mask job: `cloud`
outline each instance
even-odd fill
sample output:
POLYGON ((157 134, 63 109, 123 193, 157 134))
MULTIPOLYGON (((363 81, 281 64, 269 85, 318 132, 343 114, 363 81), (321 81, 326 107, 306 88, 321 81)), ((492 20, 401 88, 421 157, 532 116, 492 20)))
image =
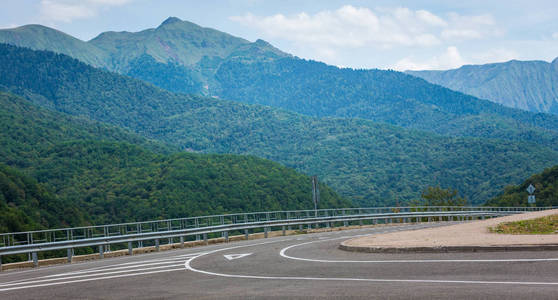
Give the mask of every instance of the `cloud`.
POLYGON ((467 63, 463 58, 455 46, 449 46, 443 54, 434 57, 425 61, 418 62, 412 57, 407 57, 400 60, 394 65, 394 69, 402 71, 409 70, 435 70, 450 69, 459 67, 467 63))
POLYGON ((62 22, 68 23, 76 19, 82 19, 94 17, 98 15, 99 10, 108 8, 109 7, 125 5, 131 2, 133 0, 83 0, 79 1, 65 0, 41 0, 40 5, 41 18, 47 21, 62 22))
POLYGON ((519 59, 519 54, 513 50, 505 49, 490 49, 486 51, 472 54, 465 59, 454 45, 446 48, 445 52, 437 56, 424 60, 418 60, 411 56, 403 58, 396 63, 393 68, 400 71, 411 70, 442 70, 458 68, 466 64, 482 64, 508 61, 514 59, 519 59))
POLYGON ((267 37, 283 39, 301 44, 311 44, 317 48, 324 47, 342 47, 346 48, 375 47, 382 49, 391 48, 395 46, 416 47, 429 47, 442 44, 446 40, 463 40, 484 38, 497 32, 493 18, 489 15, 469 16, 464 16, 453 13, 443 17, 432 13, 426 10, 413 10, 404 7, 371 9, 346 5, 336 10, 325 10, 312 14, 302 13, 288 16, 281 14, 266 16, 257 16, 249 13, 242 16, 231 16, 230 20, 258 29, 267 37))

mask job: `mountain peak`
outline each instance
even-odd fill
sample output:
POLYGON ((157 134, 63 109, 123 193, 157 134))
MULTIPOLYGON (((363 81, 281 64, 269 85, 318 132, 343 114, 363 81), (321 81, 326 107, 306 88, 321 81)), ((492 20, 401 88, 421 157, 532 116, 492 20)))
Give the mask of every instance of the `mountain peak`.
POLYGON ((172 24, 182 22, 182 20, 176 17, 168 17, 160 26, 172 24))
POLYGON ((551 63, 553 65, 554 65, 558 66, 558 57, 554 59, 551 63))

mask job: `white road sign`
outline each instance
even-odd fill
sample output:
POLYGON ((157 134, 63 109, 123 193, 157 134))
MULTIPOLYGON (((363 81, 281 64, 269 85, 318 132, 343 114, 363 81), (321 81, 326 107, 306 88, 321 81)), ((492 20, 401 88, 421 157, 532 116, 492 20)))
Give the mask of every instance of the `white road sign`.
POLYGON ((533 194, 534 190, 535 192, 535 188, 531 183, 528 188, 527 189, 527 190, 529 194, 533 194))

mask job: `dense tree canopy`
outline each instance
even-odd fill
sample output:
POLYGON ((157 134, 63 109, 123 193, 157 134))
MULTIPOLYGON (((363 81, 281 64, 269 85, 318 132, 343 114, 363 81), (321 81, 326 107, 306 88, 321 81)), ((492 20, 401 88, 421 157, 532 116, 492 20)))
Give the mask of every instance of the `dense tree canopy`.
MULTIPOLYGON (((313 207, 311 199, 311 181, 309 177, 274 162, 250 156, 185 153, 172 153, 172 148, 149 141, 117 128, 60 114, 36 107, 24 99, 4 93, 0 93, 0 200, 0 231, 15 231, 50 227, 132 221, 234 212, 271 210, 308 209, 313 207)), ((343 207, 352 206, 349 201, 340 197, 327 186, 322 185, 322 207, 343 207)))
POLYGON ((0 47, 0 84, 6 89, 27 97, 37 104, 70 114, 108 123, 126 128, 148 138, 157 139, 185 150, 199 152, 248 154, 273 160, 308 174, 316 174, 342 195, 352 199, 358 204, 369 206, 394 204, 396 197, 402 204, 420 197, 420 191, 429 186, 438 185, 457 189, 474 204, 481 203, 495 195, 507 184, 515 183, 547 166, 558 163, 558 152, 531 143, 481 138, 448 137, 386 125, 360 119, 313 118, 286 111, 255 105, 249 105, 216 99, 170 93, 137 80, 93 68, 66 56, 43 51, 36 51, 4 45, 0 47))
POLYGON ((558 165, 547 169, 540 173, 533 175, 520 184, 507 186, 504 190, 502 194, 489 200, 485 205, 492 206, 528 206, 528 195, 527 188, 531 183, 535 188, 536 206, 558 206, 558 165))

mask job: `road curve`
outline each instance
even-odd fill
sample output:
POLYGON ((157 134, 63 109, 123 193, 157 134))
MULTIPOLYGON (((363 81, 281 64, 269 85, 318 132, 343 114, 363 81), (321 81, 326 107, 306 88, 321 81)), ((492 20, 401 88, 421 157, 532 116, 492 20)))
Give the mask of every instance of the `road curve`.
POLYGON ((0 273, 0 299, 105 299, 124 298, 147 299, 158 298, 195 299, 294 298, 374 298, 453 299, 487 298, 496 299, 555 298, 558 293, 558 252, 553 251, 476 253, 371 254, 341 251, 337 248, 341 241, 363 235, 415 229, 442 225, 432 224, 385 226, 356 230, 331 232, 262 239, 163 252, 129 257, 124 257, 21 271, 0 273))

